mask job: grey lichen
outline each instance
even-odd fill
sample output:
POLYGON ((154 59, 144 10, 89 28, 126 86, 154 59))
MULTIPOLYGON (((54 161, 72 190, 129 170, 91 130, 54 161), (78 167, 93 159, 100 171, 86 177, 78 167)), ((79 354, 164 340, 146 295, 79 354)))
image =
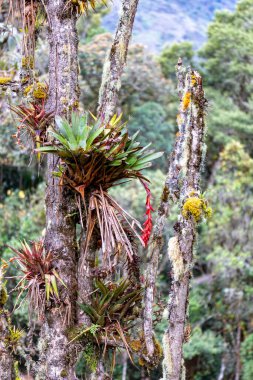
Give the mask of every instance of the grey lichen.
POLYGON ((170 261, 171 262, 175 281, 179 281, 182 277, 183 276, 185 271, 185 267, 182 252, 181 254, 178 238, 177 236, 170 238, 168 245, 168 254, 170 261))

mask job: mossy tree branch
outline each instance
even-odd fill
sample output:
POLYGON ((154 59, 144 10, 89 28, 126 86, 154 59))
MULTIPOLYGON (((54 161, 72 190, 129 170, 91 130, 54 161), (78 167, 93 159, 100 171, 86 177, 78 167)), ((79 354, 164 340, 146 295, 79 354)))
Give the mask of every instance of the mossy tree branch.
POLYGON ((163 380, 179 380, 183 377, 184 369, 182 355, 183 344, 185 339, 187 327, 186 324, 187 320, 189 287, 193 262, 193 253, 197 230, 197 224, 200 220, 202 209, 196 211, 195 207, 192 213, 185 211, 183 207, 185 202, 194 196, 194 206, 197 204, 201 206, 202 202, 195 202, 200 199, 200 178, 205 152, 204 136, 205 132, 205 113, 206 101, 202 85, 202 78, 196 71, 192 71, 190 68, 186 71, 179 60, 177 72, 178 76, 178 84, 180 103, 180 111, 178 117, 179 132, 177 136, 177 140, 171 158, 170 167, 169 171, 170 175, 167 183, 171 199, 175 202, 179 202, 183 212, 179 215, 178 220, 174 227, 175 233, 175 237, 170 239, 168 252, 172 268, 172 284, 169 297, 168 316, 169 325, 167 330, 164 335, 164 345, 163 380))

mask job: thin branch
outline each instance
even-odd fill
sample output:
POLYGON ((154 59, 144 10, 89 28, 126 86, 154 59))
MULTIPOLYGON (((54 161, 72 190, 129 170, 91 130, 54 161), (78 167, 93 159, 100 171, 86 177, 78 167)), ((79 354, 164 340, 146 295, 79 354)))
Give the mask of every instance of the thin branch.
POLYGON ((121 86, 121 78, 127 57, 129 43, 132 33, 133 25, 139 0, 122 0, 122 5, 121 14, 115 36, 111 48, 104 65, 102 81, 99 97, 98 115, 104 120, 108 122, 115 111, 118 94, 121 86))

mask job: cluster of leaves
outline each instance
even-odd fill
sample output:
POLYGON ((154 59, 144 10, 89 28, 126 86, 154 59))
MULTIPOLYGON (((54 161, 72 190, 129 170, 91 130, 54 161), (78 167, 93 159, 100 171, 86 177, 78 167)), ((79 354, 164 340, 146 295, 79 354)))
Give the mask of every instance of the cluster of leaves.
POLYGON ((150 144, 142 148, 136 140, 138 133, 136 133, 130 138, 124 123, 120 124, 121 116, 114 116, 106 126, 101 120, 95 120, 94 125, 88 125, 88 115, 80 116, 76 113, 72 113, 71 124, 66 120, 60 117, 56 117, 57 132, 53 130, 49 132, 55 139, 52 145, 42 147, 36 151, 47 153, 53 153, 58 155, 66 165, 60 166, 60 172, 54 174, 61 176, 72 187, 80 192, 89 187, 99 188, 100 184, 105 190, 112 186, 120 180, 128 178, 142 178, 140 171, 147 167, 151 166, 151 161, 161 156, 161 152, 156 153, 152 152, 144 152, 149 148, 150 144))
POLYGON ((20 293, 19 298, 25 290, 29 297, 30 305, 30 310, 36 310, 40 316, 44 310, 46 301, 50 300, 51 297, 56 303, 59 299, 59 295, 57 283, 57 280, 64 284, 53 266, 52 258, 52 254, 49 252, 46 253, 44 249, 43 242, 39 241, 40 242, 32 242, 31 247, 25 242, 21 243, 21 248, 20 250, 10 247, 17 256, 10 259, 11 262, 16 261, 23 275, 20 280, 17 286, 20 293))
POLYGON ((80 304, 80 308, 89 316, 92 322, 96 327, 96 331, 95 335, 98 342, 103 343, 105 348, 116 345, 120 341, 127 350, 130 356, 129 346, 128 342, 130 338, 130 332, 140 314, 141 309, 142 289, 133 285, 127 278, 115 283, 111 282, 106 284, 96 278, 95 285, 95 290, 89 304, 80 304))
POLYGON ((46 113, 44 105, 44 101, 41 103, 30 103, 29 106, 22 105, 16 106, 11 106, 10 109, 18 116, 18 120, 19 124, 17 128, 17 132, 15 136, 19 145, 25 145, 30 137, 38 149, 40 145, 45 140, 46 136, 46 131, 52 119, 52 113, 46 113))

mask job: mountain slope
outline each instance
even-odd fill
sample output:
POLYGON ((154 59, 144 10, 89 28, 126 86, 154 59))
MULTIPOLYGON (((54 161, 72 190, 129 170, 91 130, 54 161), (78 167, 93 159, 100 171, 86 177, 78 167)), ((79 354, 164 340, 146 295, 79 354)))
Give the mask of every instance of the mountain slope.
MULTIPOLYGON (((133 42, 145 44, 151 51, 159 51, 165 43, 177 42, 187 40, 192 41, 195 47, 200 46, 205 41, 208 23, 213 19, 215 11, 225 9, 232 10, 235 8, 236 0, 208 0, 206 1, 200 0, 140 0, 139 7, 136 17, 134 31, 133 42)), ((103 23, 105 28, 112 32, 115 30, 119 12, 121 0, 113 0, 112 11, 104 18, 103 23)))

